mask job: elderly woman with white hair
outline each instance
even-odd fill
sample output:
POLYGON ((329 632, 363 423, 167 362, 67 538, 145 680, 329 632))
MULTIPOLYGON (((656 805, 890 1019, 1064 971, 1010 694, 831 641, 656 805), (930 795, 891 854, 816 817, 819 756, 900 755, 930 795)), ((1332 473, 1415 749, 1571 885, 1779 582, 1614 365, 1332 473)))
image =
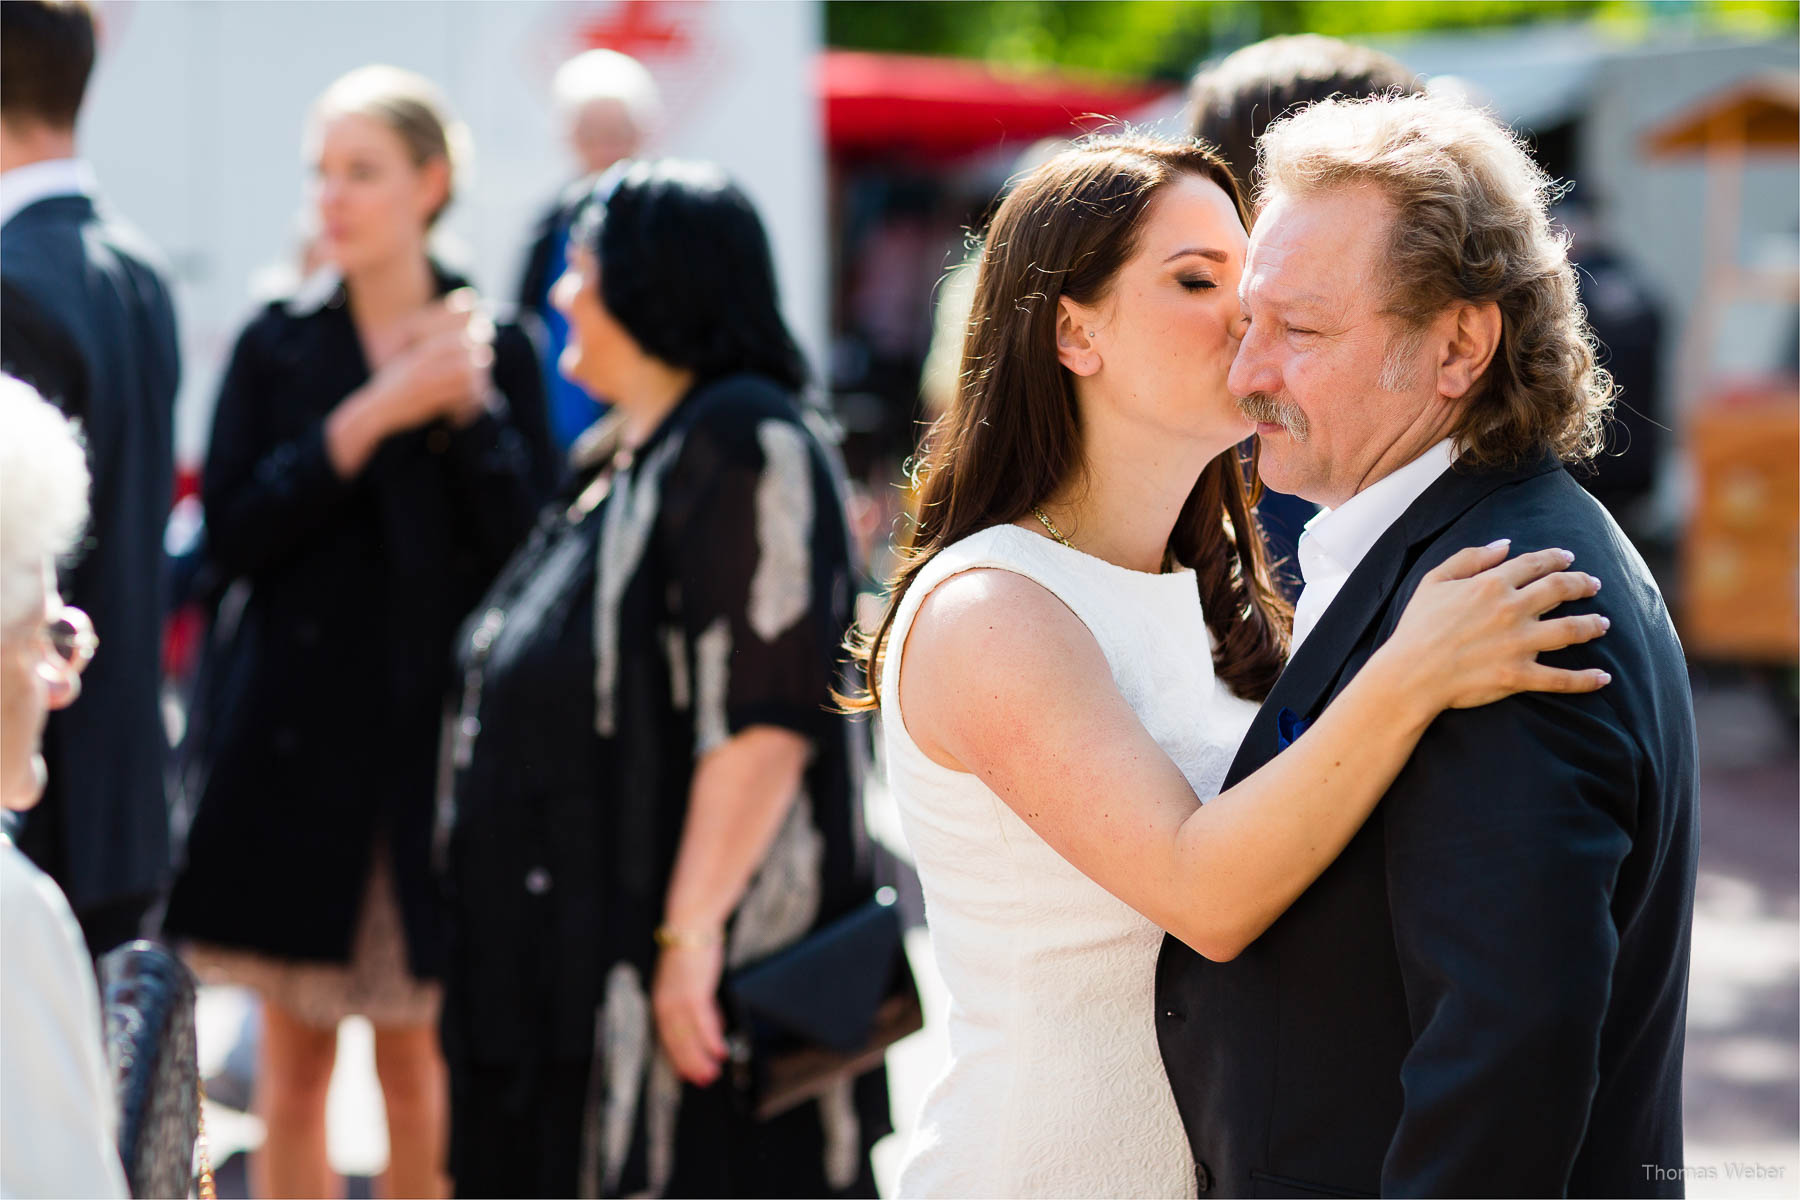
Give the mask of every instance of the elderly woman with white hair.
MULTIPOLYGON (((0 1060, 7 1064, 0 1088, 0 1195, 125 1196, 127 1191, 116 1147, 116 1111, 104 1061, 97 988, 82 936, 61 890, 5 837, 0 835, 0 1060)), ((10 811, 26 811, 38 802, 46 780, 40 741, 47 713, 72 703, 80 692, 79 672, 98 645, 85 615, 60 603, 54 561, 72 550, 87 519, 89 472, 71 423, 25 384, 9 376, 0 381, 0 577, 0 802, 10 811)))

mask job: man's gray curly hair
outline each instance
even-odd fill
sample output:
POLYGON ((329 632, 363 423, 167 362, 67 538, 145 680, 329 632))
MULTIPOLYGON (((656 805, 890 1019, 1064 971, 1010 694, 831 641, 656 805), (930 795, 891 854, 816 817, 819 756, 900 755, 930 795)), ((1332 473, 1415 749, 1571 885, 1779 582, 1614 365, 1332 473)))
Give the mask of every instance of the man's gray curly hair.
POLYGON ((69 420, 28 385, 11 376, 0 376, 0 624, 8 630, 35 616, 41 621, 44 603, 42 569, 48 561, 68 555, 80 537, 88 515, 89 469, 77 432, 69 420))
POLYGON ((1358 186, 1378 187, 1395 210, 1385 260, 1389 272, 1386 310, 1415 332, 1457 301, 1497 304, 1502 322, 1501 343, 1454 431, 1463 460, 1482 467, 1517 463, 1551 450, 1567 462, 1590 458, 1600 447, 1602 425, 1616 392, 1608 373, 1599 366, 1567 251, 1567 237, 1552 230, 1546 213, 1558 190, 1511 131, 1488 114, 1457 99, 1425 95, 1322 101, 1269 127, 1260 146, 1258 204, 1277 194, 1304 195, 1358 186))

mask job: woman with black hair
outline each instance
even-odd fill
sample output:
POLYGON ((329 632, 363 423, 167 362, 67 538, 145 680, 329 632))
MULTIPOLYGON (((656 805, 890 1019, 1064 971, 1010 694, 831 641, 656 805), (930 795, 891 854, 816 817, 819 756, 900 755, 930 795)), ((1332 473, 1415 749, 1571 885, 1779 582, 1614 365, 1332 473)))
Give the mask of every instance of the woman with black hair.
POLYGON ((452 1170, 459 1195, 874 1195, 867 1148, 888 1130, 884 1074, 876 1070, 767 1121, 754 1121, 733 1081, 718 993, 723 972, 792 943, 869 898, 850 726, 828 710, 851 594, 845 521, 836 473, 798 398, 806 367, 780 316, 768 240, 749 201, 713 167, 640 162, 603 181, 577 222, 555 298, 572 329, 560 370, 615 407, 574 444, 572 480, 466 624, 444 762, 452 784, 441 833, 455 930, 443 1028, 452 1077, 452 1170))

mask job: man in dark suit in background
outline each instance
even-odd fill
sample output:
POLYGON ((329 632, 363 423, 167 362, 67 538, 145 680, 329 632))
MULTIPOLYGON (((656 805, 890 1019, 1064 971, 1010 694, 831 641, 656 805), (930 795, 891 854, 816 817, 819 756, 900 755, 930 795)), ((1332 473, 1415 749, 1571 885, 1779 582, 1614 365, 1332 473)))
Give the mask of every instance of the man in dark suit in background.
POLYGON ((1390 634, 1422 575, 1459 549, 1508 537, 1519 550, 1562 546, 1605 590, 1573 607, 1610 619, 1605 638, 1544 657, 1554 667, 1606 670, 1612 682, 1591 695, 1532 693, 1438 716, 1375 813, 1341 856, 1277 923, 1232 962, 1209 963, 1170 938, 1159 962, 1155 1012, 1163 1057, 1195 1155, 1200 1190, 1226 1195, 1668 1195, 1682 1192, 1681 1070, 1698 826, 1695 730, 1683 655, 1655 584, 1630 543, 1563 465, 1592 453, 1614 389, 1593 361, 1571 267, 1544 214, 1550 183, 1504 126, 1458 101, 1408 97, 1324 102, 1270 128, 1263 139, 1262 201, 1240 288, 1249 324, 1229 379, 1262 439, 1261 470, 1273 485, 1328 506, 1302 537, 1294 655, 1252 726, 1224 784, 1232 786, 1295 739, 1390 634))
POLYGON ((52 715, 43 741, 50 779, 44 798, 15 840, 63 888, 95 955, 137 935, 144 917, 168 883, 169 837, 164 775, 168 746, 159 706, 161 628, 165 610, 162 537, 173 488, 172 418, 180 366, 171 298, 146 242, 96 205, 93 172, 75 153, 75 123, 94 59, 96 29, 86 4, 6 0, 0 10, 0 362, 81 423, 93 478, 91 523, 81 556, 63 578, 63 596, 89 613, 103 644, 84 680, 84 703, 52 715))
MULTIPOLYGON (((1241 48, 1197 73, 1189 87, 1190 135, 1215 146, 1227 161, 1245 194, 1251 195, 1258 142, 1269 123, 1327 97, 1357 98, 1382 94, 1404 94, 1421 92, 1417 77, 1392 56, 1318 33, 1274 36, 1241 48)), ((1256 507, 1278 584, 1290 600, 1296 598, 1302 581, 1295 554, 1302 527, 1317 511, 1316 505, 1302 498, 1266 487, 1256 507)))

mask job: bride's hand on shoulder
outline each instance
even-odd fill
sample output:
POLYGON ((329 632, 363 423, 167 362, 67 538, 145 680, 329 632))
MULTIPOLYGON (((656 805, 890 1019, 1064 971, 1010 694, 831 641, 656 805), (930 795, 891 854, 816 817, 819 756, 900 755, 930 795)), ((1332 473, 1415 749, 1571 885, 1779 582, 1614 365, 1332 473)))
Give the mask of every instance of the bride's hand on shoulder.
POLYGON ((1611 681, 1608 673, 1597 669, 1567 670, 1540 664, 1537 655, 1596 640, 1607 632, 1608 618, 1592 613, 1554 617, 1545 615, 1567 602, 1594 596, 1601 588, 1601 580, 1571 567, 1573 554, 1553 547, 1506 557, 1511 544, 1502 541, 1457 552, 1424 576, 1382 652, 1392 664, 1414 672, 1439 709, 1478 707, 1524 691, 1579 693, 1596 691, 1611 681))

